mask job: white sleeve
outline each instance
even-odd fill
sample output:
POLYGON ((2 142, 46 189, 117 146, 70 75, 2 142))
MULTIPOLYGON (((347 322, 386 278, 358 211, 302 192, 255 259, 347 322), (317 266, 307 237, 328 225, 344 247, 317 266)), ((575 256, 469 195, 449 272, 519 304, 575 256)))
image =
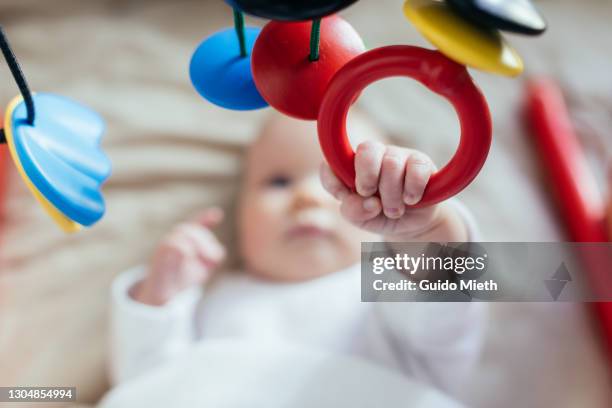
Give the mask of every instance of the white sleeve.
MULTIPOLYGON (((386 340, 382 343, 391 350, 385 358, 392 358, 407 374, 439 388, 456 397, 463 382, 474 368, 480 356, 485 336, 488 305, 481 302, 447 303, 441 302, 379 302, 374 308, 378 326, 386 340)), ((482 238, 477 224, 469 209, 457 199, 451 199, 446 202, 456 211, 465 224, 468 234, 468 242, 480 242, 482 238)))
POLYGON ((203 291, 200 287, 185 290, 165 305, 160 307, 145 305, 132 299, 129 293, 130 289, 143 278, 146 272, 145 268, 139 267, 123 273, 114 280, 111 291, 110 358, 110 374, 112 383, 117 384, 137 376, 156 366, 169 358, 187 349, 195 341, 195 313, 203 291))
POLYGON ((480 302, 450 303, 399 303, 378 303, 376 309, 378 317, 382 323, 390 345, 401 366, 409 375, 439 388, 452 395, 457 396, 464 381, 475 367, 480 357, 485 335, 488 305, 480 302))

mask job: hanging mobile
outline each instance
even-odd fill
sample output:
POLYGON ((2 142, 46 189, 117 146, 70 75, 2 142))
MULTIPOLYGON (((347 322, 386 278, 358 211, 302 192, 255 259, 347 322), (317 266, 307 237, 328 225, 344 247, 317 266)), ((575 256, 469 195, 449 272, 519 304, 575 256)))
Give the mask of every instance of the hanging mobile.
POLYGON ((0 140, 8 144, 10 154, 19 173, 31 192, 47 212, 64 231, 71 232, 79 230, 83 226, 91 226, 102 218, 105 211, 104 200, 100 191, 101 186, 110 174, 110 162, 100 149, 100 143, 105 127, 103 120, 97 113, 67 98, 47 93, 32 94, 26 80, 4 32, 0 26, 0 47, 21 94, 12 100, 5 111, 4 128, 0 140))
MULTIPOLYGON (((260 97, 277 110, 299 119, 317 120, 319 137, 323 153, 335 174, 350 188, 354 188, 354 152, 347 135, 346 124, 349 109, 364 88, 379 80, 394 76, 411 77, 453 104, 461 124, 460 144, 453 158, 432 177, 421 201, 415 207, 432 205, 456 195, 472 182, 486 161, 492 141, 492 121, 486 99, 469 74, 467 66, 504 76, 518 76, 524 69, 522 58, 502 37, 499 29, 533 35, 543 33, 547 24, 529 0, 504 0, 503 5, 498 0, 405 0, 404 13, 420 33, 439 49, 434 50, 404 45, 382 47, 367 51, 359 35, 348 22, 332 14, 356 2, 356 0, 226 0, 235 10, 271 19, 256 38, 249 61, 251 77, 260 97)), ((231 47, 207 50, 206 58, 199 60, 198 70, 216 76, 207 78, 212 90, 216 85, 222 98, 235 91, 225 80, 228 72, 220 72, 216 58, 228 60, 222 55, 237 47, 231 43, 231 47), (219 58, 207 53, 218 52, 219 58)))

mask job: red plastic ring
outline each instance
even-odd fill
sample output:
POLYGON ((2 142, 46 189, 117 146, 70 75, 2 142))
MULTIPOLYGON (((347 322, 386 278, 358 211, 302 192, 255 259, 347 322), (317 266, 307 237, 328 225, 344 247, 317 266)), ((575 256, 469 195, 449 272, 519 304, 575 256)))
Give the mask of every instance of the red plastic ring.
POLYGON ((434 92, 444 97, 454 106, 461 124, 461 135, 458 149, 450 161, 431 177, 422 199, 414 208, 429 206, 445 200, 457 194, 470 184, 477 175, 486 161, 492 140, 492 124, 489 109, 485 98, 473 81, 465 67, 449 59, 439 52, 412 46, 389 46, 371 50, 353 59, 336 73, 329 85, 322 103, 318 118, 318 130, 320 142, 325 157, 334 172, 344 184, 354 190, 355 186, 354 152, 347 135, 346 120, 350 107, 364 89, 375 81, 394 76, 406 76, 417 80, 434 92))

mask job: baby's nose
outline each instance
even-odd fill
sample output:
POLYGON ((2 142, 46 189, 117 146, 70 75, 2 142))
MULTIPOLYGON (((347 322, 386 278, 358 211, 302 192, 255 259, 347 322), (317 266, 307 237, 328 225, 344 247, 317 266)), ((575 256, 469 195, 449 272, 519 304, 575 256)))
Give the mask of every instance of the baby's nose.
POLYGON ((330 199, 329 195, 322 186, 318 176, 314 176, 303 180, 295 186, 294 197, 294 209, 301 209, 307 207, 317 207, 324 206, 330 199))

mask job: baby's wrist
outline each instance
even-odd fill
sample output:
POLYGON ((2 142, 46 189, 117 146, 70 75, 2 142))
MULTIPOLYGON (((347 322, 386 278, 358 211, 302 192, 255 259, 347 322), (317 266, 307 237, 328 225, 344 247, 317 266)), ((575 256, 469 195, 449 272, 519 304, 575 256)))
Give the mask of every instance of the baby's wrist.
POLYGON ((435 208, 429 208, 431 212, 428 220, 417 228, 396 234, 386 235, 385 240, 392 242, 465 242, 469 240, 469 230, 463 218, 457 211, 455 207, 447 202, 436 205, 435 208))
POLYGON ((422 222, 415 222, 412 228, 401 231, 388 234, 384 234, 385 240, 391 242, 402 242, 421 241, 421 237, 428 234, 431 231, 437 228, 439 224, 443 221, 439 205, 436 205, 428 208, 427 219, 422 222))
POLYGON ((138 302, 153 306, 161 306, 169 302, 180 290, 165 282, 161 282, 157 279, 152 279, 149 275, 146 278, 138 282, 130 289, 129 293, 130 297, 138 302))
POLYGON ((152 306, 161 306, 167 303, 173 296, 171 291, 161 288, 157 288, 150 283, 147 279, 138 282, 130 289, 129 294, 132 299, 140 303, 152 306))

